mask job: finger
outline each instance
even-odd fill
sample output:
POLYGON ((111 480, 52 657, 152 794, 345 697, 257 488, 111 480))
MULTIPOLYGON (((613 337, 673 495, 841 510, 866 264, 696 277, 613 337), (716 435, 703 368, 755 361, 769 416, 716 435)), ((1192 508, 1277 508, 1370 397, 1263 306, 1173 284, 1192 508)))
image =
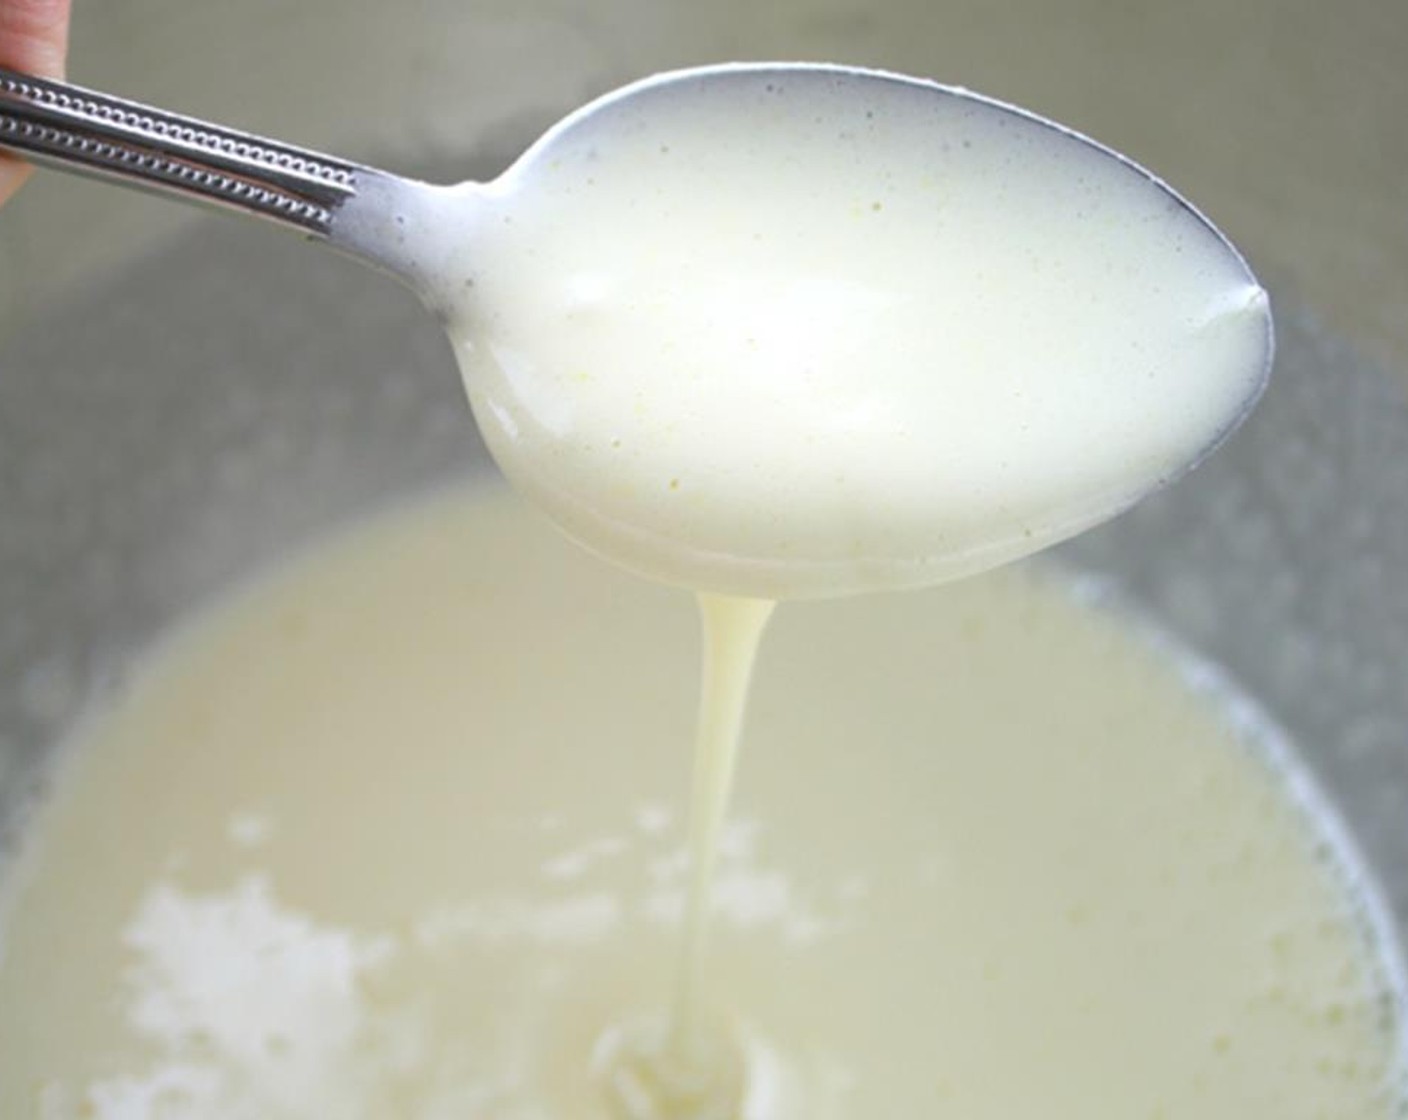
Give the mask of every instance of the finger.
POLYGON ((16 158, 5 154, 0 154, 0 207, 4 204, 18 189, 30 175, 32 167, 16 158))
MULTIPOLYGON (((63 77, 68 38, 70 0, 0 0, 0 65, 45 77, 63 77)), ((0 155, 0 206, 12 195, 29 175, 31 167, 15 159, 0 155)))
POLYGON ((46 77, 59 78, 63 77, 68 38, 70 0, 0 0, 0 65, 46 77))

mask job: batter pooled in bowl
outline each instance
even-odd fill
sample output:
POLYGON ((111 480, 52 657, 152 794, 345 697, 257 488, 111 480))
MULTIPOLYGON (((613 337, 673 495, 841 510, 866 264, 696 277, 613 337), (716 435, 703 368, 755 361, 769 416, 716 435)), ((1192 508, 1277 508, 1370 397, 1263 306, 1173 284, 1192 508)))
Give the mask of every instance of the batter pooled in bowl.
MULTIPOLYGON (((299 685, 313 661, 271 656, 250 645, 241 654, 256 674, 271 664, 270 725, 236 726, 247 758, 306 721, 254 805, 223 812, 236 853, 223 872, 176 850, 115 922, 139 960, 114 970, 135 991, 90 1071, 29 1075, 54 1109, 523 1115, 591 1112, 677 1118, 922 1114, 940 1100, 963 1116, 1065 1109, 1085 1115, 1242 1115, 1249 1100, 1372 1116, 1389 1105, 1392 1034, 1372 1017, 1383 991, 1348 896, 1313 856, 1275 785, 1134 653, 1079 655, 1087 624, 1015 581, 978 592, 973 618, 1001 635, 987 678, 966 667, 987 639, 961 625, 910 650, 882 603, 866 605, 844 632, 885 669, 840 700, 828 694, 838 636, 793 656, 787 703, 801 721, 774 756, 789 763, 754 831, 724 824, 748 677, 771 601, 931 584, 1012 560, 1112 516, 1207 452, 1256 398, 1270 353, 1266 299, 1235 252, 1181 200, 1121 159, 1015 110, 915 83, 867 76, 883 90, 864 102, 847 71, 755 73, 729 88, 744 118, 694 93, 739 72, 718 70, 645 84, 665 100, 607 99, 556 129, 497 183, 441 194, 476 203, 438 284, 421 284, 450 322, 476 413, 505 472, 572 535, 629 569, 706 593, 706 670, 689 856, 649 847, 671 833, 671 803, 611 801, 622 779, 640 799, 650 755, 628 704, 566 716, 575 690, 619 663, 543 673, 592 600, 574 571, 551 571, 535 615, 495 628, 485 603, 458 623, 488 648, 436 648, 441 624, 346 634, 318 658, 342 677, 362 649, 382 660, 378 682, 299 685), (404 790, 393 839, 372 817, 393 783, 348 759, 389 716, 415 744, 390 765, 438 774, 457 811, 438 826, 428 791, 404 790), (716 966, 736 974, 728 1000, 706 999, 704 937, 710 905, 780 939, 785 960, 746 936, 719 944, 716 966), (633 988, 648 975, 650 922, 672 925, 683 910, 686 948, 672 1007, 633 988), (323 797, 370 837, 425 843, 389 862, 397 883, 383 891, 323 797), (458 740, 394 683, 412 670, 423 682, 456 681, 458 740), (298 860, 318 901, 293 901, 277 837, 301 820, 313 844, 298 860), (600 818, 600 835, 564 830, 565 849, 534 854, 531 823, 563 830, 563 813, 600 818), (574 742, 609 710, 628 722, 611 750, 574 742), (507 676, 487 663, 516 633, 535 658, 507 676), (322 760, 294 800, 280 793, 305 751, 322 760), (465 862, 453 876, 421 880, 442 848, 465 862), (464 750, 469 718, 488 722, 483 752, 464 750), (929 692, 936 661, 964 696, 929 692), (1165 773, 1171 741, 1200 768, 1165 773), (567 892, 526 889, 533 865, 567 892), (1134 698, 1147 728, 1124 726, 1119 707, 1134 698), (464 704, 474 666, 492 690, 464 704), (462 774, 443 762, 445 750, 473 755, 462 774), (927 685, 891 696, 910 670, 927 685), (755 865, 770 836, 780 862, 755 865)), ((197 739, 220 732, 216 686, 255 697, 218 658, 199 701, 172 700, 197 739)), ((420 527, 389 550, 393 567, 427 553, 420 527)), ((496 511, 492 553, 520 548, 517 528, 496 511)), ((399 595, 423 595, 436 581, 407 568, 399 595)), ((497 595, 523 577, 521 563, 484 581, 497 595)), ((342 603, 339 626, 370 616, 342 603)), ((642 625, 622 606, 610 627, 642 625)))
MULTIPOLYGON (((659 1011, 673 968, 687 878, 683 808, 698 638, 688 599, 597 565, 499 492, 455 493, 348 534, 253 586, 177 636, 87 730, 37 827, 0 962, 0 1115, 197 1118, 607 1117, 600 1067, 624 1030, 659 1011)), ((930 592, 797 606, 778 615, 761 658, 736 812, 721 834, 713 946, 702 995, 716 1025, 738 1043, 740 1118, 1013 1117, 1389 1120, 1400 1025, 1391 1018, 1390 946, 1373 942, 1345 852, 1276 742, 1216 693, 1195 693, 1170 661, 1108 615, 1029 575, 1009 571, 930 592)))

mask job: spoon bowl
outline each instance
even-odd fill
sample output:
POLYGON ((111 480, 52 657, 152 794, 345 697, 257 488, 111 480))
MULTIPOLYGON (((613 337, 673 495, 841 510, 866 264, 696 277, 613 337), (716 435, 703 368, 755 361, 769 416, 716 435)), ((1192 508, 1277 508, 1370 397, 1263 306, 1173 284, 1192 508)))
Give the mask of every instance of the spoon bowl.
POLYGON ((563 120, 491 186, 476 189, 477 212, 443 273, 464 283, 449 319, 475 412, 492 452, 511 479, 580 541, 621 565, 675 584, 761 598, 824 596, 937 583, 1015 559, 1108 519, 1198 462, 1245 416, 1265 385, 1273 342, 1266 299, 1243 259, 1211 224, 1163 182, 1105 147, 1024 111, 967 92, 895 75, 837 67, 745 65, 664 74, 607 96, 563 120))

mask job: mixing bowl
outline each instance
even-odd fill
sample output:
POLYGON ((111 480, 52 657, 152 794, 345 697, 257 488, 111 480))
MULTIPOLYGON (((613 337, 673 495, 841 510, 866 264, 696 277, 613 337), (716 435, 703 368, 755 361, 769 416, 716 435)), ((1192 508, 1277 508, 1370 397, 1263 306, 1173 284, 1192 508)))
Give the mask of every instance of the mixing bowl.
MULTIPOLYGON (((1060 560, 1111 585, 1175 637, 1206 655, 1287 731, 1328 791, 1400 922, 1408 919, 1408 323, 1408 224, 1401 216, 1401 183, 1408 166, 1407 7, 1395 3, 1190 0, 1177 6, 1092 0, 823 0, 774 3, 528 0, 404 5, 256 0, 218 6, 131 0, 79 8, 71 73, 76 81, 415 174, 448 179, 494 175, 551 120, 597 93, 653 70, 732 58, 831 59, 919 73, 1027 105, 1115 145, 1179 186, 1243 248, 1272 291, 1281 336, 1272 387, 1247 428, 1194 476, 1115 523, 1060 550, 1060 560)), ((155 634, 244 575, 332 525, 460 474, 492 470, 473 430, 446 339, 412 297, 354 264, 305 249, 281 235, 85 184, 41 175, 0 220, 0 823, 13 843, 67 729, 155 634)))

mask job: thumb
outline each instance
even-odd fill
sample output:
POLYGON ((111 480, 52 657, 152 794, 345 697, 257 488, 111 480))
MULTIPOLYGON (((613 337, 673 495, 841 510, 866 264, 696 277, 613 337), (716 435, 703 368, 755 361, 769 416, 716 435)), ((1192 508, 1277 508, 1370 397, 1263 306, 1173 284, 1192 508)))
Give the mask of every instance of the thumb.
POLYGON ((0 64, 40 76, 58 78, 63 76, 68 34, 70 0, 0 0, 0 64))
MULTIPOLYGON (((0 0, 0 65, 44 77, 62 78, 67 48, 70 0, 0 0)), ((29 175, 29 166, 0 154, 0 204, 4 203, 29 175)))

